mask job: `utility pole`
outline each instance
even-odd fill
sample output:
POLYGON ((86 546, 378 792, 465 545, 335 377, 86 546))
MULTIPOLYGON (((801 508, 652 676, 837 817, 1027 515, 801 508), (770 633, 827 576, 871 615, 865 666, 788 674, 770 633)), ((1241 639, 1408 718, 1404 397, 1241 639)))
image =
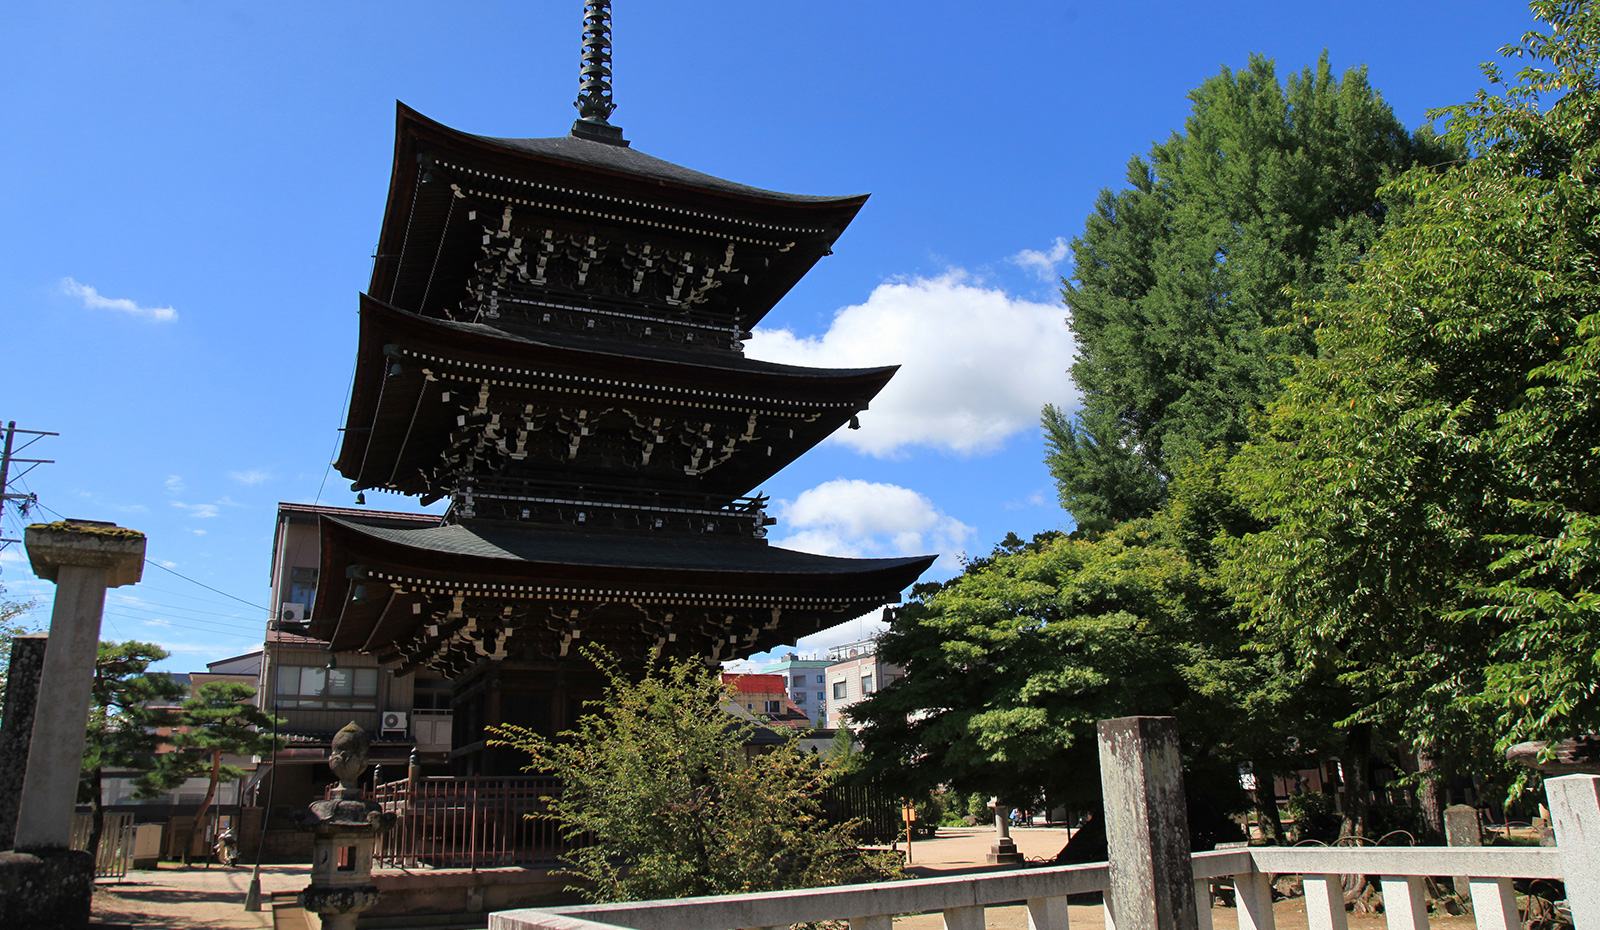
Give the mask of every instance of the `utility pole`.
MULTIPOLYGON (((5 505, 13 501, 19 501, 19 512, 25 516, 36 495, 10 492, 10 484, 13 479, 10 473, 12 464, 25 465, 14 477, 18 480, 40 464, 53 464, 53 460, 15 458, 14 452, 23 451, 43 437, 60 435, 53 432, 18 429, 14 421, 9 421, 4 430, 3 448, 0 448, 0 516, 3 516, 5 505), (32 437, 24 441, 21 446, 14 446, 17 433, 32 437)), ((0 550, 12 543, 21 542, 16 539, 0 538, 0 550)))

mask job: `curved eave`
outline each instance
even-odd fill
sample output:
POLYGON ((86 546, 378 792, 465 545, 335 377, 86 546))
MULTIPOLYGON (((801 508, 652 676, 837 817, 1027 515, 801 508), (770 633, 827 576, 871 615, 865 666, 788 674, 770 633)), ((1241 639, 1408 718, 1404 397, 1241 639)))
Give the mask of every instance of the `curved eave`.
POLYGON ((526 180, 538 180, 588 192, 598 205, 614 205, 621 200, 635 200, 696 217, 715 225, 719 216, 731 221, 730 231, 745 223, 820 230, 789 252, 789 269, 774 273, 761 307, 747 307, 746 324, 753 325, 834 243, 870 195, 814 197, 773 192, 726 181, 624 148, 583 140, 549 139, 500 139, 461 132, 430 119, 397 101, 395 151, 388 196, 369 293, 391 295, 398 267, 396 257, 403 254, 408 236, 427 236, 428 230, 414 229, 411 216, 425 157, 448 157, 478 171, 526 180))
POLYGON ((763 481, 866 406, 896 373, 897 366, 862 369, 817 369, 755 361, 730 354, 706 352, 692 360, 654 356, 642 345, 574 347, 569 340, 544 341, 510 334, 485 326, 436 320, 403 311, 362 294, 357 367, 343 439, 335 467, 358 488, 385 487, 399 457, 406 455, 409 442, 428 442, 425 422, 420 427, 415 411, 432 399, 422 398, 417 364, 405 360, 400 377, 389 376, 391 360, 384 355, 387 345, 429 357, 437 368, 483 373, 484 379, 511 380, 535 371, 592 383, 599 379, 625 379, 627 383, 665 389, 659 401, 753 397, 770 398, 822 408, 822 417, 801 440, 777 451, 748 485, 730 491, 735 496, 763 481), (385 415, 385 405, 399 405, 404 415, 385 415), (387 385, 393 385, 390 399, 384 397, 387 385))
MULTIPOLYGON (((350 586, 371 580, 374 586, 393 576, 433 581, 511 598, 536 596, 539 587, 578 592, 647 594, 660 597, 710 596, 763 598, 777 603, 792 599, 804 613, 806 602, 881 604, 892 601, 931 565, 936 555, 891 559, 843 559, 784 550, 753 541, 730 541, 595 534, 513 527, 468 527, 459 525, 417 530, 393 530, 363 526, 328 516, 321 519, 321 577, 326 580, 317 593, 312 634, 336 650, 377 648, 373 635, 386 605, 375 601, 353 606, 350 586)), ((404 616, 406 629, 421 622, 404 616)))

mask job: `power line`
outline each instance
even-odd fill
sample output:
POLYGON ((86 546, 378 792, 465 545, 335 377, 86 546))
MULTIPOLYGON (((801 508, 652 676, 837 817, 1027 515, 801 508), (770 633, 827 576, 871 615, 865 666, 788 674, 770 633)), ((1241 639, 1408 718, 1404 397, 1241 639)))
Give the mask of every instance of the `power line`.
POLYGON ((148 626, 181 628, 211 635, 253 640, 257 637, 249 632, 236 632, 211 628, 195 627, 169 620, 150 621, 150 619, 118 613, 108 610, 103 613, 107 618, 119 617, 148 626))
MULTIPOLYGON (((156 561, 146 557, 145 562, 162 570, 191 583, 260 611, 264 614, 270 614, 268 608, 241 598, 189 577, 156 561)), ((58 511, 39 501, 35 496, 33 500, 36 505, 61 519, 67 519, 58 511)))
POLYGON ((236 629, 261 629, 264 624, 260 621, 251 621, 245 618, 240 618, 243 622, 235 623, 224 620, 214 620, 202 617, 196 617, 172 614, 173 609, 163 605, 141 606, 150 602, 130 602, 123 601, 115 604, 121 610, 132 610, 164 617, 174 616, 178 619, 236 629))
POLYGON ((175 605, 159 602, 130 593, 120 593, 111 595, 133 603, 150 605, 175 610, 233 619, 251 623, 258 622, 263 618, 259 616, 243 615, 235 613, 214 611, 182 605, 175 605))
POLYGON ((206 604, 231 607, 232 605, 214 599, 173 590, 156 587, 147 581, 141 581, 138 590, 152 592, 199 601, 206 604))

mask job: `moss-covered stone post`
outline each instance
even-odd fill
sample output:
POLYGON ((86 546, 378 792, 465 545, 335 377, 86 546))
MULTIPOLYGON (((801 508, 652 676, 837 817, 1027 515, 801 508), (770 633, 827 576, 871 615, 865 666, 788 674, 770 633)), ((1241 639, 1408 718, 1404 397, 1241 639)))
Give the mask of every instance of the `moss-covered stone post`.
POLYGON ((29 526, 25 533, 26 549, 35 574, 57 585, 38 694, 14 844, 18 851, 67 850, 85 740, 85 732, 106 589, 135 583, 141 579, 146 540, 142 533, 107 522, 68 520, 29 526))

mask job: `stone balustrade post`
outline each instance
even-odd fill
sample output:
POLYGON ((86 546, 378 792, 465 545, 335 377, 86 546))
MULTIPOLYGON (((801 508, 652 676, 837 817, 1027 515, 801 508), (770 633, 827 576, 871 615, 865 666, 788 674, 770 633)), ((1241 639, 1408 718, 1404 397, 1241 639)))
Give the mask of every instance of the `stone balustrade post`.
POLYGON ((1574 926, 1579 930, 1595 930, 1600 927, 1600 775, 1575 774, 1546 779, 1544 784, 1557 847, 1560 852, 1565 888, 1574 926))
POLYGON ((1172 717, 1130 717, 1099 721, 1097 726, 1111 887, 1116 930, 1198 930, 1191 852, 1176 722, 1172 717))

